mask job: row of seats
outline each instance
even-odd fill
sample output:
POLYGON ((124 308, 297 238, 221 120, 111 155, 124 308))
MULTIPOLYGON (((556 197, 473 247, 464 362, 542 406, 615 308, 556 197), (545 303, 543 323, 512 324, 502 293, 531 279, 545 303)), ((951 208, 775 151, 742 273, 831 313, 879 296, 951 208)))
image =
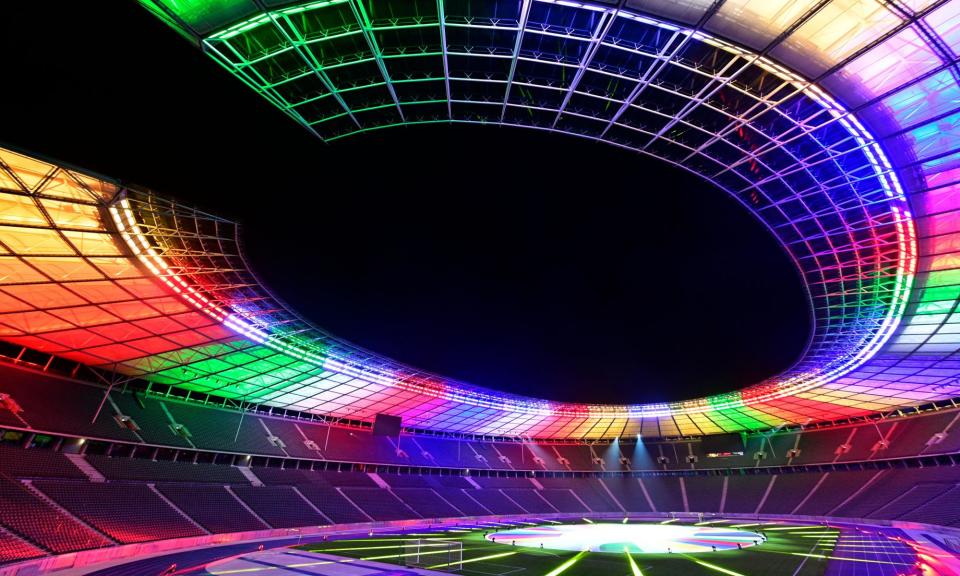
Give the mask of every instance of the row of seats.
MULTIPOLYGON (((960 452, 960 410, 950 410, 854 426, 748 435, 743 454, 712 458, 703 452, 699 441, 633 443, 626 441, 613 445, 551 444, 465 441, 421 435, 404 435, 397 439, 373 436, 370 431, 327 426, 319 423, 262 416, 176 400, 137 396, 129 391, 112 391, 96 422, 90 423, 107 391, 47 374, 43 375, 0 364, 0 393, 8 393, 23 410, 16 415, 0 407, 0 426, 26 427, 45 432, 76 434, 117 441, 282 458, 295 458, 415 466, 510 470, 638 470, 731 468, 860 461, 928 454, 942 454, 960 452), (118 414, 131 418, 136 427, 118 425, 118 414)), ((103 473, 136 481, 137 471, 110 471, 103 473)), ((22 462, 19 466, 46 469, 43 462, 22 462)), ((157 473, 146 469, 141 473, 150 476, 157 473)))
MULTIPOLYGON (((43 554, 68 552, 98 547, 226 532, 392 520, 512 514, 685 512, 805 515, 905 520, 960 527, 960 466, 721 476, 567 477, 511 478, 323 472, 254 467, 248 476, 229 466, 197 465, 194 473, 185 476, 176 462, 153 462, 154 470, 171 468, 154 479, 92 481, 65 474, 67 461, 51 468, 51 477, 36 478, 37 470, 0 470, 0 561, 8 562, 43 554), (244 482, 222 482, 223 478, 239 478, 244 482), (187 479, 172 483, 168 478, 187 479)), ((24 460, 34 459, 33 450, 5 448, 8 463, 20 452, 24 460)), ((64 455, 50 452, 43 457, 51 461, 64 455)), ((99 470, 112 470, 100 462, 99 470)))

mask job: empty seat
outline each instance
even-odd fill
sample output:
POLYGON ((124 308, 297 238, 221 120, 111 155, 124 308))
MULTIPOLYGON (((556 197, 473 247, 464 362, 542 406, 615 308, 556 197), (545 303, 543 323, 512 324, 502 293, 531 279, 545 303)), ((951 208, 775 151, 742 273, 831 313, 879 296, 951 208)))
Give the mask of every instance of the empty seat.
POLYGON ((0 478, 0 523, 12 532, 56 554, 64 553, 113 545, 110 540, 84 526, 47 503, 16 481, 0 478))
POLYGON ((136 484, 102 483, 38 480, 33 484, 48 496, 73 514, 121 543, 132 543, 204 535, 202 531, 168 505, 146 485, 136 484))
POLYGON ((212 533, 221 533, 260 530, 270 528, 254 516, 231 494, 223 486, 174 484, 176 485, 157 485, 157 489, 167 498, 199 524, 212 533))
POLYGON ((261 487, 245 486, 236 486, 231 489, 241 499, 262 519, 275 528, 289 528, 325 525, 330 523, 326 518, 314 511, 304 499, 292 486, 265 486, 261 487))

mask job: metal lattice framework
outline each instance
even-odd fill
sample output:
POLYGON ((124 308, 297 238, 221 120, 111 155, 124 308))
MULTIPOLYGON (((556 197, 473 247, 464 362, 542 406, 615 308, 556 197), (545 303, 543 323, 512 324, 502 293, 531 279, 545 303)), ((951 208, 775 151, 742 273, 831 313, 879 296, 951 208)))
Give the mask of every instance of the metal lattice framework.
POLYGON ((8 151, 0 151, 0 200, 14 202, 0 219, 0 274, 0 337, 33 348, 191 390, 336 416, 370 420, 378 411, 400 415, 408 426, 458 432, 550 438, 595 438, 634 434, 657 436, 744 430, 861 414, 960 396, 960 337, 955 310, 960 294, 960 192, 954 193, 960 159, 957 51, 960 46, 960 2, 885 0, 658 0, 580 3, 543 0, 328 0, 308 3, 271 0, 140 0, 151 10, 290 117, 325 141, 395 125, 442 122, 492 123, 573 134, 648 154, 697 173, 732 195, 768 226, 798 266, 808 292, 816 330, 802 359, 785 373, 725 395, 670 404, 606 406, 566 404, 515 396, 425 373, 336 339, 298 316, 260 284, 242 259, 235 223, 8 151), (70 200, 72 209, 89 211, 86 229, 71 214, 49 208, 58 193, 46 187, 61 180, 86 194, 70 200), (103 268, 106 257, 123 263, 122 274, 103 268), (83 274, 57 272, 74 260, 83 274), (111 296, 81 293, 90 283, 111 296))

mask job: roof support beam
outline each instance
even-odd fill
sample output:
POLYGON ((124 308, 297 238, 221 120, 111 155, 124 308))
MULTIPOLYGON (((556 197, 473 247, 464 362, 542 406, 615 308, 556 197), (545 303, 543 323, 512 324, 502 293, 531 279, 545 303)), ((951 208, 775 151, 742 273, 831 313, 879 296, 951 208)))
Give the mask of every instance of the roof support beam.
POLYGON ((522 0, 521 12, 518 21, 518 28, 511 63, 501 114, 500 123, 504 120, 514 80, 519 55, 525 30, 533 0, 522 0))
POLYGON ((269 15, 273 24, 290 44, 301 58, 310 68, 324 86, 334 97, 354 123, 359 127, 361 127, 350 108, 339 94, 326 74, 322 69, 321 65, 313 60, 312 56, 303 51, 301 46, 303 42, 300 38, 296 39, 292 38, 284 27, 279 23, 275 14, 269 12, 269 15))
POLYGON ((357 21, 360 26, 368 46, 376 61, 378 67, 384 79, 388 91, 395 104, 399 115, 402 122, 406 122, 401 106, 385 64, 380 48, 374 34, 372 23, 371 23, 361 0, 350 0, 349 4, 357 21))
POLYGON ((587 70, 592 62, 595 55, 598 52, 603 40, 615 21, 626 0, 620 0, 616 8, 605 12, 590 41, 590 46, 587 52, 582 59, 579 67, 570 85, 558 110, 551 127, 555 128, 564 111, 568 105, 587 70))
POLYGON ((680 41, 675 43, 677 35, 673 36, 658 55, 658 61, 652 63, 637 85, 618 110, 598 137, 602 140, 610 129, 629 108, 652 81, 668 66, 670 61, 676 57, 697 31, 701 29, 723 4, 726 0, 716 0, 698 22, 694 30, 685 33, 680 41), (674 46, 669 54, 665 54, 667 49, 670 45, 674 46))
POLYGON ((448 51, 445 26, 445 15, 444 0, 437 0, 437 6, 441 40, 442 57, 443 61, 444 77, 448 114, 448 118, 452 120, 452 111, 449 68, 448 61, 448 51))

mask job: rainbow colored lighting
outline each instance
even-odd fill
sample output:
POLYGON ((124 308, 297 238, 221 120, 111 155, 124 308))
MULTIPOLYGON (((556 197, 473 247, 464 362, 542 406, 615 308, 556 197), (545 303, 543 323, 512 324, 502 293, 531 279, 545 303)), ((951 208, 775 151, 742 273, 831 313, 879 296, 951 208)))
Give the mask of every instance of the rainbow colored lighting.
POLYGON ((897 6, 873 0, 780 3, 755 0, 656 3, 655 12, 588 1, 331 0, 263 5, 243 0, 140 0, 143 5, 307 130, 328 141, 391 126, 443 122, 497 124, 573 134, 654 156, 698 174, 730 194, 765 223, 794 261, 808 292, 815 331, 805 353, 790 370, 758 384, 729 382, 730 393, 682 402, 642 405, 569 404, 516 396, 430 374, 352 346, 314 326, 276 300, 245 266, 235 223, 57 164, 0 148, 0 338, 22 346, 201 393, 363 421, 381 412, 402 416, 406 426, 442 431, 541 438, 610 438, 624 435, 671 436, 740 431, 860 415, 960 396, 960 313, 960 86, 955 68, 960 48, 960 3, 923 1, 897 6))

